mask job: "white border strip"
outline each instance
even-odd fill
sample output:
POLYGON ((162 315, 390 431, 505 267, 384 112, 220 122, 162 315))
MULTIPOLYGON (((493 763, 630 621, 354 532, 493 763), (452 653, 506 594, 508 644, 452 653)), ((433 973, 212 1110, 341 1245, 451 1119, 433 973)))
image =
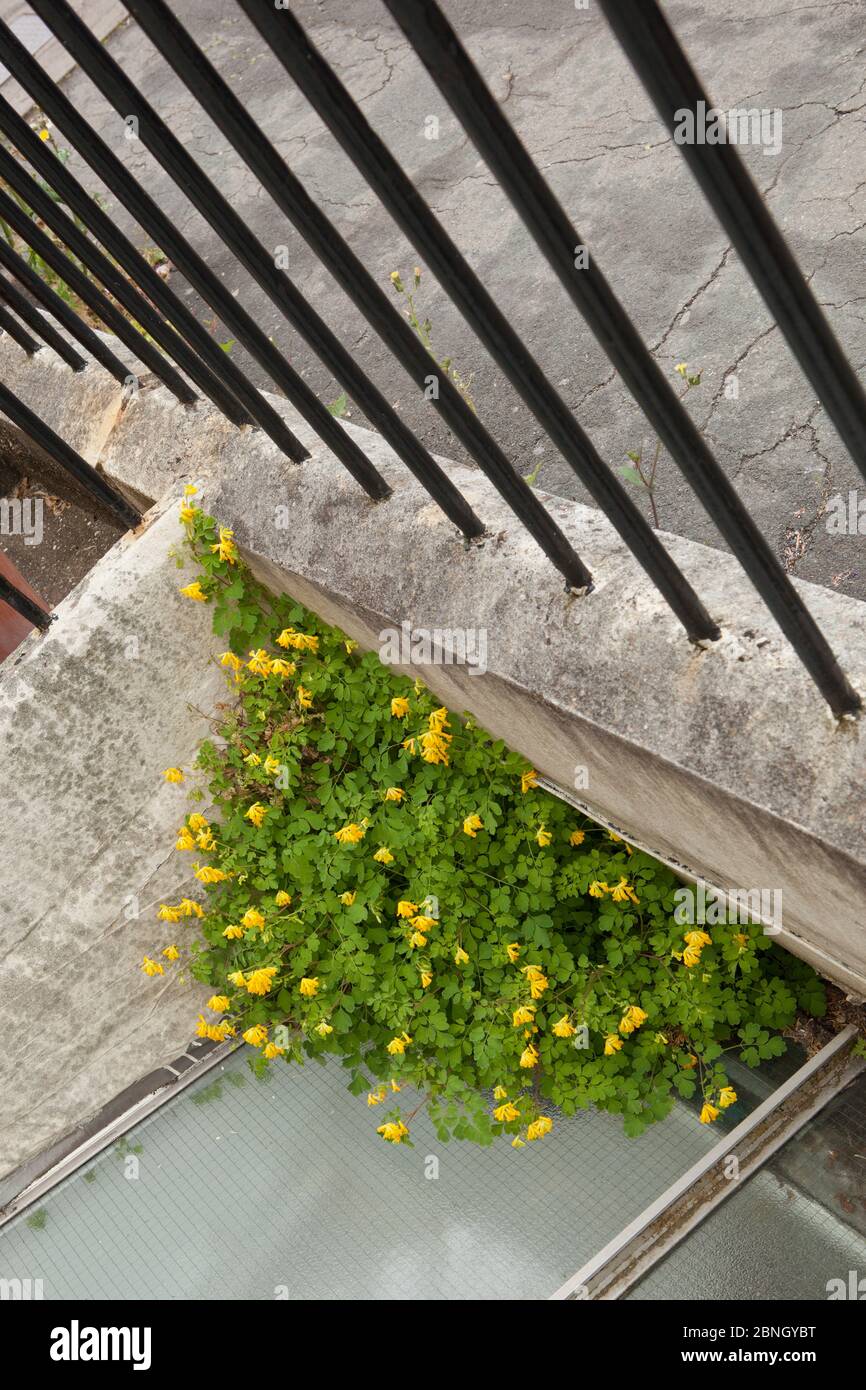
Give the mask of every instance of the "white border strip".
POLYGON ((72 1150, 9 1201, 0 1214, 0 1229, 102 1150, 224 1060, 241 1044, 230 1041, 215 1049, 177 1076, 177 1080, 159 1087, 133 1104, 130 1108, 103 1128, 86 1137, 79 1146, 72 1150))

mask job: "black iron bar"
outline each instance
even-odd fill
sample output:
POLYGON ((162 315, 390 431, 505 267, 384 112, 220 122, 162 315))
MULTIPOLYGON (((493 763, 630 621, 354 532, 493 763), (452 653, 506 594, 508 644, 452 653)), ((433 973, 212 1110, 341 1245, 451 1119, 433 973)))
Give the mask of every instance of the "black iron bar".
MULTIPOLYGON (((264 248, 130 80, 67 5, 58 0, 45 9, 49 24, 98 88, 120 114, 135 113, 140 138, 242 264, 274 300, 296 330, 304 336, 335 376, 357 398, 367 379, 358 364, 276 265, 273 251, 264 248)), ((374 500, 390 496, 390 488, 354 440, 277 351, 268 343, 269 369, 301 413, 374 500)))
MULTIPOLYGON (((581 238, 487 88, 435 0, 383 0, 505 190, 569 294, 713 520, 836 715, 854 713, 862 701, 841 670, 831 648, 764 537, 606 281, 593 256, 582 268, 576 268, 576 251, 583 246, 581 238)), ((253 0, 239 0, 245 10, 259 9, 253 0)))
MULTIPOLYGON (((342 371, 361 372, 346 349, 275 264, 274 253, 262 245, 126 75, 63 0, 41 5, 37 11, 120 115, 136 114, 140 139, 260 285, 273 295, 295 329, 307 339, 340 381, 342 371)), ((374 501, 390 496, 391 489, 355 441, 280 354, 267 343, 279 374, 277 379, 297 409, 374 501)))
POLYGON ((14 284, 0 276, 0 296, 37 335, 48 345, 75 371, 81 371, 87 366, 86 360, 79 355, 71 345, 17 288, 14 284))
MULTIPOLYGON (((0 96, 0 129, 53 188, 80 221, 100 242, 140 289, 195 350, 217 378, 224 381, 238 403, 231 414, 228 401, 220 407, 235 424, 250 423, 256 410, 262 413, 261 423, 282 424, 254 386, 158 273, 149 264, 69 171, 33 132, 5 99, 0 96)), ((67 103, 68 113, 73 119, 76 113, 67 103)), ((58 92, 61 108, 65 98, 58 92)))
MULTIPOLYGON (((65 132, 85 159, 136 222, 148 232, 202 298, 214 309, 263 366, 261 354, 277 352, 216 276, 93 129, 27 51, 5 23, 0 21, 0 46, 4 64, 57 127, 65 132)), ((224 371, 232 389, 256 422, 289 459, 299 464, 310 455, 279 415, 213 341, 209 349, 225 358, 224 371)), ((201 338, 194 339, 187 310, 185 318, 168 308, 137 254, 138 269, 130 269, 126 249, 132 245, 115 230, 113 236, 108 233, 111 223, 92 200, 89 211, 77 196, 69 203, 88 225, 93 226, 105 246, 146 290, 189 339, 195 340, 201 355, 215 368, 215 362, 201 338)), ((27 149, 29 159, 66 198, 71 193, 69 182, 60 172, 48 174, 27 149)))
MULTIPOLYGON (((680 149, 700 187, 730 239, 861 473, 866 477, 866 394, 783 236, 732 142, 709 144, 703 141, 680 144, 680 149)), ((680 113, 691 113, 695 120, 714 111, 703 87, 656 0, 601 0, 601 9, 667 127, 674 133, 680 113)))
MULTIPOLYGON (((98 316, 103 322, 168 388, 184 404, 192 404, 199 398, 171 364, 117 308, 88 277, 9 195, 0 190, 0 215, 22 238, 98 316)), ((5 174, 4 157, 11 159, 4 151, 0 151, 0 178, 5 174)), ((123 380, 131 376, 130 368, 123 367, 123 380)), ((72 314, 79 324, 80 331, 81 316, 72 314)))
POLYGON ((44 191, 15 158, 0 146, 0 177, 13 188, 69 249, 102 283, 107 290, 189 375, 218 408, 237 425, 248 422, 248 416, 221 383, 200 360, 185 341, 175 332, 90 239, 77 227, 72 219, 49 194, 44 191))
MULTIPOLYGON (((9 310, 0 305, 0 328, 30 356, 39 350, 42 345, 30 335, 9 310)), ((0 299, 5 299, 4 290, 7 282, 0 276, 0 299)))
POLYGON ((239 0, 242 7, 405 234, 425 256, 442 285, 530 409, 644 567, 693 640, 718 638, 719 629, 665 549, 655 531, 607 466, 567 406, 422 197, 372 128, 337 76, 314 47, 293 14, 253 0, 239 0))
MULTIPOLYGON (((23 285, 26 289, 117 381, 125 383, 130 374, 130 370, 85 322, 29 265, 20 255, 13 251, 4 239, 0 237, 0 264, 23 285)), ((0 216, 5 216, 11 205, 12 212, 20 212, 19 208, 0 190, 0 216)), ((31 221, 21 214, 23 221, 31 221)))
MULTIPOLYGON (((284 212, 295 199, 297 181, 207 59, 166 5, 127 5, 141 27, 218 126, 226 134, 284 212), (263 154, 267 169, 255 154, 263 154)), ((393 409, 379 390, 363 375, 350 376, 347 362, 339 365, 340 379, 370 420, 432 496, 468 537, 482 535, 483 527, 446 474, 393 409)), ((332 235, 327 248, 333 253, 334 240, 340 243, 336 255, 328 256, 327 266, 350 294, 358 277, 371 278, 348 247, 340 241, 327 219, 316 210, 320 222, 332 235), (341 264, 344 253, 351 264, 341 264)), ((431 370, 431 359, 407 325, 410 350, 416 369, 412 376, 422 387, 431 370)))
POLYGON ((40 448, 56 463, 80 483, 99 505, 114 517, 127 529, 133 529, 140 523, 141 516, 137 509, 102 475, 88 463, 12 392, 0 382, 0 411, 33 443, 40 448))
POLYGON ((52 621, 52 615, 44 610, 10 581, 0 572, 0 601, 4 602, 35 626, 44 631, 49 627, 52 621))

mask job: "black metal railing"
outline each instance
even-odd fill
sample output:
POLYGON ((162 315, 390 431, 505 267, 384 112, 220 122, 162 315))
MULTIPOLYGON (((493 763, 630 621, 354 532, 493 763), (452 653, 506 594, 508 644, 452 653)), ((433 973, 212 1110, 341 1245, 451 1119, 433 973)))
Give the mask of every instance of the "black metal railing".
MULTIPOLYGON (((387 8, 508 196, 534 240, 837 716, 858 712, 862 703, 795 587, 614 294, 594 255, 578 256, 584 242, 494 98, 435 0, 383 0, 387 8)), ((715 620, 459 249, 291 12, 266 0, 237 2, 407 238, 413 243, 515 389, 638 560, 693 641, 714 641, 721 635, 715 620)), ((0 176, 104 287, 104 294, 8 196, 0 194, 0 216, 70 284, 93 311, 186 405, 197 400, 191 381, 234 423, 259 425, 295 465, 308 454, 280 417, 77 181, 0 96, 0 131, 57 196, 47 193, 12 154, 0 148, 0 176)), ((165 0, 124 0, 132 16, 417 385, 575 592, 592 590, 590 569, 473 410, 177 18, 165 0)), ((142 142, 468 541, 482 537, 485 528, 454 484, 126 74, 64 0, 30 0, 33 8, 123 119, 134 113, 142 142)), ((680 147, 859 468, 866 475, 866 396, 734 147, 720 142, 680 147)), ((225 324, 374 502, 387 500, 391 490, 353 437, 340 425, 190 244, 2 22, 0 40, 4 64, 225 324)), ((679 112, 708 99, 654 0, 599 0, 611 27, 672 132, 679 112)), ((123 497, 1 387, 0 408, 128 524, 135 513, 123 497)), ((108 371, 129 373, 102 341, 0 242, 0 262, 108 371)), ((30 354, 40 347, 10 311, 77 370, 83 361, 16 289, 0 278, 0 325, 30 354)))

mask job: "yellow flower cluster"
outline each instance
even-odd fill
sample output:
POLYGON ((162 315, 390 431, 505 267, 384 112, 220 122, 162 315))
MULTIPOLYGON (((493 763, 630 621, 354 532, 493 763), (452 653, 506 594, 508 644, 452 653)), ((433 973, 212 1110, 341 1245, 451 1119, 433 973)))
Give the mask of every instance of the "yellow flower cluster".
POLYGON ((703 947, 712 944, 712 939, 704 930, 691 930, 684 934, 686 945, 681 957, 685 965, 690 968, 698 964, 700 960, 703 947))

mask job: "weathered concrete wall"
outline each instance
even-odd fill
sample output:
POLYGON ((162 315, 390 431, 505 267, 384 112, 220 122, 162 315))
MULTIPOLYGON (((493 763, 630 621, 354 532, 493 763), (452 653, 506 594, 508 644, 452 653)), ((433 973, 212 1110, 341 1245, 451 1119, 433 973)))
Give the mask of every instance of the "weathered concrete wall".
POLYGON ((190 929, 157 921, 158 904, 192 892, 190 855, 173 854, 173 835, 188 808, 187 786, 165 784, 161 772, 169 765, 186 765, 207 728, 207 713, 224 691, 223 674, 213 661, 209 615, 178 594, 179 572, 168 551, 182 539, 174 505, 139 535, 124 537, 57 609, 57 619, 45 636, 34 635, 0 667, 0 736, 4 822, 0 874, 0 1097, 0 1177, 146 1072, 179 1054, 194 1032, 195 1015, 207 993, 184 974, 180 961, 155 980, 142 975, 139 962, 190 929))

